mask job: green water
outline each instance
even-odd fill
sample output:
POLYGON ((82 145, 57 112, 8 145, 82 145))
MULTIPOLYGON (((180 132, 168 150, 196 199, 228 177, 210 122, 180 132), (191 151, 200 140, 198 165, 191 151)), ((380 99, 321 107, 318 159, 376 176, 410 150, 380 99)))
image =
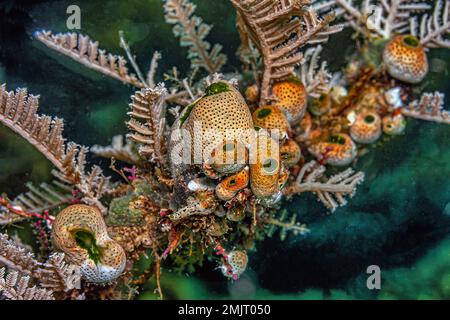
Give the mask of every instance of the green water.
MULTIPOLYGON (((277 235, 256 244, 256 251, 250 253, 249 269, 239 281, 232 283, 226 280, 210 261, 192 275, 176 275, 168 270, 163 270, 163 287, 168 298, 228 298, 332 299, 419 298, 450 299, 450 160, 450 126, 408 120, 406 134, 370 146, 369 153, 359 159, 355 169, 366 172, 366 180, 346 206, 329 215, 313 195, 302 196, 286 206, 289 211, 298 215, 298 219, 312 230, 307 236, 289 236, 282 242, 277 235), (372 291, 366 288, 366 267, 377 264, 382 269, 382 290, 372 291)), ((43 29, 66 32, 66 8, 73 1, 47 1, 35 4, 20 4, 15 1, 2 1, 0 8, 0 82, 7 82, 8 88, 27 87, 32 94, 40 94, 41 112, 66 119, 65 137, 84 145, 108 144, 112 135, 127 133, 124 123, 132 89, 84 68, 66 58, 51 52, 31 38, 33 31, 43 29)), ((162 4, 160 0, 106 1, 76 1, 82 11, 81 32, 99 41, 100 47, 121 55, 117 30, 123 30, 141 66, 147 70, 154 50, 160 51, 163 57, 156 78, 162 82, 163 72, 176 65, 183 75, 188 71, 187 49, 178 47, 178 39, 174 38, 170 26, 164 23, 162 4)), ((49 179, 51 167, 45 159, 19 138, 0 126, 0 191, 12 195, 22 192, 26 181, 41 182, 49 179)), ((240 40, 234 26, 235 13, 226 0, 197 0, 198 8, 195 13, 214 26, 208 39, 213 43, 222 43, 229 60, 225 71, 234 71, 240 66, 235 54, 240 40)), ((448 50, 434 50, 430 56, 431 72, 424 84, 426 91, 438 90, 450 94, 448 50)), ((332 72, 343 66, 352 49, 349 30, 332 37, 322 55, 329 62, 332 72)), ((152 281, 146 287, 140 298, 156 298, 152 281)), ((89 159, 107 168, 108 160, 89 159)))

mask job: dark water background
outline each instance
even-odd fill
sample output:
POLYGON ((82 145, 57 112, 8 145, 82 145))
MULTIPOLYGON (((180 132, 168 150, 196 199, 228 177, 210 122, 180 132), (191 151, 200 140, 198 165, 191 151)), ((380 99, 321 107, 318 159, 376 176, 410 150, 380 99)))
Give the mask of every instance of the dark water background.
MULTIPOLYGON (((250 266, 243 278, 233 284, 226 281, 214 267, 214 263, 208 263, 190 276, 176 276, 166 269, 163 275, 164 288, 170 298, 270 298, 301 299, 379 298, 440 299, 450 298, 450 173, 450 126, 408 120, 407 130, 404 135, 379 143, 357 162, 356 169, 366 172, 366 180, 349 204, 331 215, 309 194, 287 204, 286 208, 312 230, 308 236, 290 236, 282 242, 276 233, 273 238, 259 242, 250 256, 250 266), (366 267, 375 264, 382 269, 382 291, 371 291, 366 288, 366 267)), ((39 112, 65 118, 65 137, 83 145, 108 144, 113 135, 126 133, 124 122, 132 88, 93 72, 62 56, 51 52, 32 38, 33 31, 43 29, 66 33, 67 5, 78 4, 82 11, 81 32, 100 42, 100 47, 112 53, 121 54, 117 31, 123 29, 142 70, 147 70, 153 51, 159 50, 163 56, 156 79, 162 81, 162 74, 174 65, 185 75, 189 68, 185 47, 181 49, 169 26, 164 21, 161 0, 103 1, 0 1, 0 83, 6 82, 9 90, 26 86, 31 93, 41 95, 39 112)), ((51 167, 45 159, 23 141, 0 125, 0 191, 12 195, 22 192, 26 181, 40 182, 48 180, 51 167)), ((229 60, 225 71, 235 71, 239 65, 235 52, 239 44, 239 38, 234 26, 235 15, 231 5, 225 0, 197 0, 197 14, 214 26, 208 39, 213 43, 222 43, 229 60)), ((426 91, 438 90, 449 94, 449 50, 434 50, 430 56, 432 71, 424 84, 426 91)), ((321 56, 328 61, 332 71, 338 71, 352 51, 351 32, 346 31, 332 37, 321 56)), ((141 298, 154 298, 152 282, 141 298)), ((92 163, 108 166, 108 160, 91 159, 92 163)))

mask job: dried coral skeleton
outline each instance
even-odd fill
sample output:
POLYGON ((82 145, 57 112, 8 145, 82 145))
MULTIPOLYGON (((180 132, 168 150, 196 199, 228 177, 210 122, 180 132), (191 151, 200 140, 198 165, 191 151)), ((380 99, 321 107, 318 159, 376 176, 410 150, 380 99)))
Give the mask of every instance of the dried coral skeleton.
MULTIPOLYGON (((404 116, 441 123, 450 123, 448 112, 443 109, 443 94, 438 92, 415 97, 411 92, 413 84, 400 81, 383 66, 376 68, 363 51, 357 52, 342 76, 328 72, 326 61, 321 60, 322 44, 345 26, 351 26, 366 43, 389 42, 398 34, 412 34, 400 45, 417 51, 450 46, 445 38, 449 31, 449 1, 438 0, 431 13, 428 3, 412 0, 383 0, 376 6, 369 0, 362 1, 360 6, 349 0, 312 1, 302 0, 230 0, 237 13, 237 25, 242 43, 239 53, 244 63, 243 73, 251 69, 255 82, 246 90, 248 101, 243 99, 234 76, 218 74, 227 61, 218 44, 211 46, 206 40, 210 27, 194 14, 195 6, 187 0, 166 0, 164 8, 167 23, 174 25, 173 32, 188 49, 194 76, 200 69, 207 73, 203 80, 195 81, 193 76, 180 79, 176 68, 165 76, 176 84, 168 88, 154 80, 161 55, 155 51, 145 78, 121 32, 119 41, 136 74, 130 73, 126 67, 126 59, 99 49, 99 44, 85 36, 72 33, 54 35, 48 31, 36 32, 35 38, 50 48, 90 68, 138 89, 131 98, 126 144, 121 136, 114 137, 110 147, 94 146, 90 151, 96 155, 112 159, 111 167, 124 181, 105 176, 98 165, 86 170, 86 148, 62 138, 63 120, 37 114, 38 96, 28 95, 26 88, 8 92, 5 85, 0 86, 0 122, 27 140, 55 166, 53 184, 27 185, 29 191, 12 200, 0 196, 0 224, 8 225, 24 220, 38 221, 44 236, 43 224, 56 240, 61 253, 53 253, 44 264, 1 233, 0 242, 0 273, 0 295, 8 299, 115 298, 135 295, 137 286, 154 274, 158 294, 163 297, 160 279, 163 259, 171 259, 168 263, 182 272, 201 262, 205 255, 218 254, 220 268, 228 278, 237 278, 247 267, 247 253, 254 239, 279 231, 282 241, 290 231, 294 235, 304 235, 310 232, 306 225, 296 222, 295 213, 286 222, 287 210, 277 217, 281 195, 290 197, 311 191, 331 212, 344 205, 364 179, 364 174, 348 168, 331 176, 325 173, 330 166, 347 166, 358 157, 357 150, 361 146, 353 141, 356 120, 361 125, 358 136, 367 134, 364 128, 377 127, 377 138, 361 140, 371 144, 381 135, 381 118, 385 126, 394 125, 394 118, 404 129, 404 116), (172 156, 179 154, 175 140, 185 137, 178 129, 193 130, 196 119, 206 119, 208 128, 215 125, 220 132, 229 129, 249 129, 251 136, 264 137, 271 130, 281 126, 284 134, 264 143, 274 146, 283 146, 280 153, 273 152, 264 157, 257 152, 256 162, 251 162, 249 139, 233 132, 231 142, 206 141, 200 150, 221 150, 235 158, 238 147, 244 146, 244 163, 216 163, 222 157, 209 158, 198 164, 175 164, 172 156), (113 260, 125 268, 120 276, 100 264, 97 271, 113 282, 101 286, 89 285, 90 277, 78 271, 102 260, 101 250, 107 250, 113 260), (75 218, 57 222, 58 228, 52 228, 54 217, 62 207, 79 202, 86 204, 69 207, 73 212, 85 207, 92 215, 84 213, 81 222, 75 218), (150 267, 142 274, 134 274, 133 263, 144 257, 150 260, 150 267), (125 250, 127 264, 113 259, 119 255, 118 244, 125 250), (64 257, 73 254, 83 257, 84 264, 64 257), (336 18, 345 20, 343 24, 329 25, 336 18), (128 292, 119 291, 118 283, 124 284, 128 292), (169 124, 169 113, 177 119, 169 124)), ((397 68, 404 68, 401 55, 396 57, 397 68)), ((385 131, 394 132, 389 126, 385 131)), ((187 156, 195 156, 195 150, 187 156)))

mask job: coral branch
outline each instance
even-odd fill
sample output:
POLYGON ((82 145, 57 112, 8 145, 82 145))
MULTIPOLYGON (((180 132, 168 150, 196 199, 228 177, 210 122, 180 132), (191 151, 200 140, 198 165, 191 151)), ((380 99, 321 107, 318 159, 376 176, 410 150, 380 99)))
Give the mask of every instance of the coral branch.
POLYGON ((361 172, 356 173, 350 168, 322 182, 317 179, 325 178, 323 175, 326 169, 324 166, 318 165, 315 161, 311 161, 303 166, 298 176, 294 185, 289 188, 288 193, 296 193, 311 192, 315 193, 320 201, 329 209, 333 211, 340 206, 346 205, 347 203, 345 196, 352 197, 356 190, 357 185, 363 182, 364 178, 364 174, 361 172))
POLYGON ((410 117, 433 122, 450 124, 450 115, 448 111, 444 110, 444 94, 437 92, 433 93, 424 93, 421 97, 419 101, 416 100, 409 104, 409 106, 402 109, 403 115, 410 117))
POLYGON ((96 41, 91 41, 88 37, 81 34, 73 33, 58 34, 54 35, 49 31, 35 32, 35 37, 49 48, 69 57, 89 68, 123 82, 128 83, 139 88, 147 87, 145 81, 138 80, 134 74, 129 74, 126 65, 126 61, 124 57, 110 54, 98 47, 99 43, 96 41))
POLYGON ((303 61, 303 54, 298 50, 307 44, 315 44, 327 41, 330 34, 341 31, 342 26, 328 26, 334 18, 333 12, 320 19, 314 9, 304 7, 310 1, 279 0, 275 1, 263 0, 230 0, 238 12, 238 22, 245 25, 248 35, 260 52, 263 62, 264 69, 260 85, 260 106, 273 99, 271 95, 270 88, 273 82, 287 78, 294 72, 294 68, 303 61))
POLYGON ((202 67, 211 74, 220 71, 221 67, 226 63, 227 57, 221 53, 222 45, 216 44, 212 47, 205 39, 212 28, 201 20, 203 19, 193 15, 196 8, 195 5, 187 0, 166 0, 164 5, 166 22, 174 25, 173 30, 174 35, 180 38, 180 42, 181 46, 189 47, 189 52, 188 57, 191 61, 192 68, 202 67))

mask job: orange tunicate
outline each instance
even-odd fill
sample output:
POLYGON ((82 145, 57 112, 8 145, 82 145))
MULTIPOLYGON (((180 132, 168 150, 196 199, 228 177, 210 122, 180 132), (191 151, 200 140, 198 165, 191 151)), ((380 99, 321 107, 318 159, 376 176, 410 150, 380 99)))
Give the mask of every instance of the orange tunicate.
POLYGON ((280 151, 280 155, 282 160, 285 165, 290 166, 296 165, 299 161, 301 157, 301 149, 299 145, 293 140, 289 139, 281 146, 280 151))
POLYGON ((356 118, 355 122, 350 128, 350 134, 353 140, 356 142, 364 144, 369 144, 375 142, 381 136, 382 132, 382 125, 380 116, 376 112, 370 111, 365 111, 358 114, 356 118))
POLYGON ((332 101, 330 95, 326 94, 323 94, 319 96, 321 97, 311 100, 311 101, 308 108, 311 113, 316 116, 320 116, 330 111, 332 105, 332 101))
POLYGON ((406 125, 406 121, 403 115, 401 114, 397 114, 399 115, 389 115, 385 116, 382 120, 383 126, 383 132, 388 135, 399 135, 403 133, 405 129, 406 125))
POLYGON ((110 238, 108 234, 106 225, 102 215, 98 209, 91 206, 80 204, 76 204, 66 208, 59 213, 53 223, 52 228, 52 240, 55 247, 65 253, 68 262, 80 266, 81 274, 86 281, 96 283, 106 283, 114 280, 121 275, 125 267, 126 258, 124 249, 115 241, 110 238))
POLYGON ((244 169, 237 173, 233 175, 226 178, 218 184, 215 190, 218 198, 224 201, 231 200, 239 191, 243 189, 248 185, 249 179, 249 172, 248 168, 244 168, 244 169))
POLYGON ((324 163, 334 166, 345 166, 351 163, 355 158, 357 154, 357 149, 355 144, 352 140, 348 135, 343 133, 337 134, 332 134, 326 137, 326 139, 322 140, 311 145, 308 150, 317 158, 324 163))
POLYGON ((255 84, 248 86, 245 91, 245 97, 248 101, 252 102, 256 102, 258 100, 259 94, 259 89, 257 85, 255 84))

